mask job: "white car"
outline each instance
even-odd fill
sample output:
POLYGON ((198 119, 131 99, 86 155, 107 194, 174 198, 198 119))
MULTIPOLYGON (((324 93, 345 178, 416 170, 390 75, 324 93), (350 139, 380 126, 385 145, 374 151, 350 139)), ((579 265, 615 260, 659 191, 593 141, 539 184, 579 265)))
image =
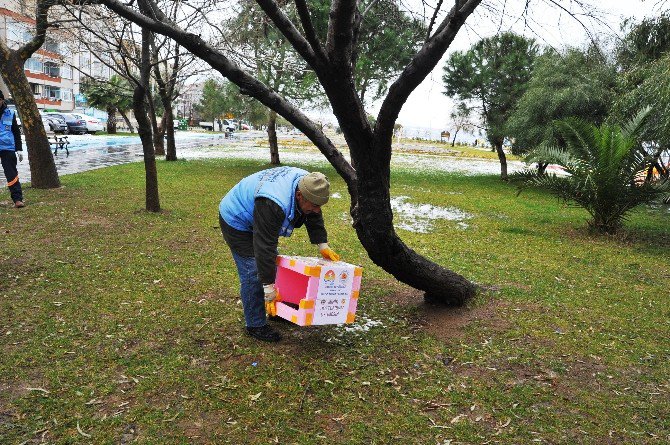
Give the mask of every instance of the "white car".
POLYGON ((87 132, 93 134, 98 131, 104 131, 105 127, 103 123, 98 119, 94 117, 82 114, 74 113, 70 113, 76 118, 85 121, 86 127, 87 132))

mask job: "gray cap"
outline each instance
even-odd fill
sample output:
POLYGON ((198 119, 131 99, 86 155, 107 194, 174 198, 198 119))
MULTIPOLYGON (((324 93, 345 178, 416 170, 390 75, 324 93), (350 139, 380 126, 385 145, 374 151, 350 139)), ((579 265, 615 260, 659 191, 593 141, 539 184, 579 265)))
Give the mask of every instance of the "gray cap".
POLYGON ((305 198, 310 202, 316 205, 321 206, 327 203, 329 198, 329 182, 327 177, 323 173, 317 172, 313 172, 306 175, 299 181, 298 188, 301 192, 304 198, 305 198))

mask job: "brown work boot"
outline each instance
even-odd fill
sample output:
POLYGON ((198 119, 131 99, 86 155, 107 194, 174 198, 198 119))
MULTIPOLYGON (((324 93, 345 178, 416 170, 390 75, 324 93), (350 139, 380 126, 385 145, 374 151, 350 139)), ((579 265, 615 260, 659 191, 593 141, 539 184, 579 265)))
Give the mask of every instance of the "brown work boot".
POLYGON ((25 203, 22 201, 17 201, 13 204, 15 204, 15 208, 21 208, 25 207, 25 203))

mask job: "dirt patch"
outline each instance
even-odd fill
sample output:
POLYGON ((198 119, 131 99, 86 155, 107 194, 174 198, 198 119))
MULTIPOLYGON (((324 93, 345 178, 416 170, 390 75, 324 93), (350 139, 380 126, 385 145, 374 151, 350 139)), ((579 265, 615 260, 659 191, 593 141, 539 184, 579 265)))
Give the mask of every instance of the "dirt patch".
POLYGON ((439 339, 451 342, 459 339, 464 335, 466 327, 473 323, 482 323, 489 329, 495 331, 504 331, 510 326, 507 315, 508 304, 484 294, 485 302, 462 307, 454 308, 424 303, 423 292, 409 287, 396 287, 394 291, 382 297, 383 302, 407 307, 412 309, 409 321, 439 339))
POLYGON ((209 443, 213 437, 219 436, 225 433, 223 425, 226 425, 231 428, 235 427, 238 423, 231 417, 226 418, 224 413, 220 412, 201 412, 192 417, 186 418, 179 421, 179 428, 183 433, 193 443, 209 443))
POLYGON ((40 375, 35 375, 25 380, 17 380, 0 383, 0 410, 2 410, 4 406, 9 406, 16 400, 26 396, 32 393, 39 394, 43 396, 48 396, 49 392, 45 387, 45 383, 43 379, 40 375))

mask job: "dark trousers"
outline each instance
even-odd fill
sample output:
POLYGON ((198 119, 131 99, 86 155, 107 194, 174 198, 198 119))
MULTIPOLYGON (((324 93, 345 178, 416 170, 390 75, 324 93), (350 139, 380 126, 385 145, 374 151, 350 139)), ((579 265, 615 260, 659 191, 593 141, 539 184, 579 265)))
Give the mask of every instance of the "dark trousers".
POLYGON ((17 168, 17 159, 15 151, 5 150, 0 150, 0 158, 10 193, 13 202, 23 201, 22 189, 19 180, 17 168))

